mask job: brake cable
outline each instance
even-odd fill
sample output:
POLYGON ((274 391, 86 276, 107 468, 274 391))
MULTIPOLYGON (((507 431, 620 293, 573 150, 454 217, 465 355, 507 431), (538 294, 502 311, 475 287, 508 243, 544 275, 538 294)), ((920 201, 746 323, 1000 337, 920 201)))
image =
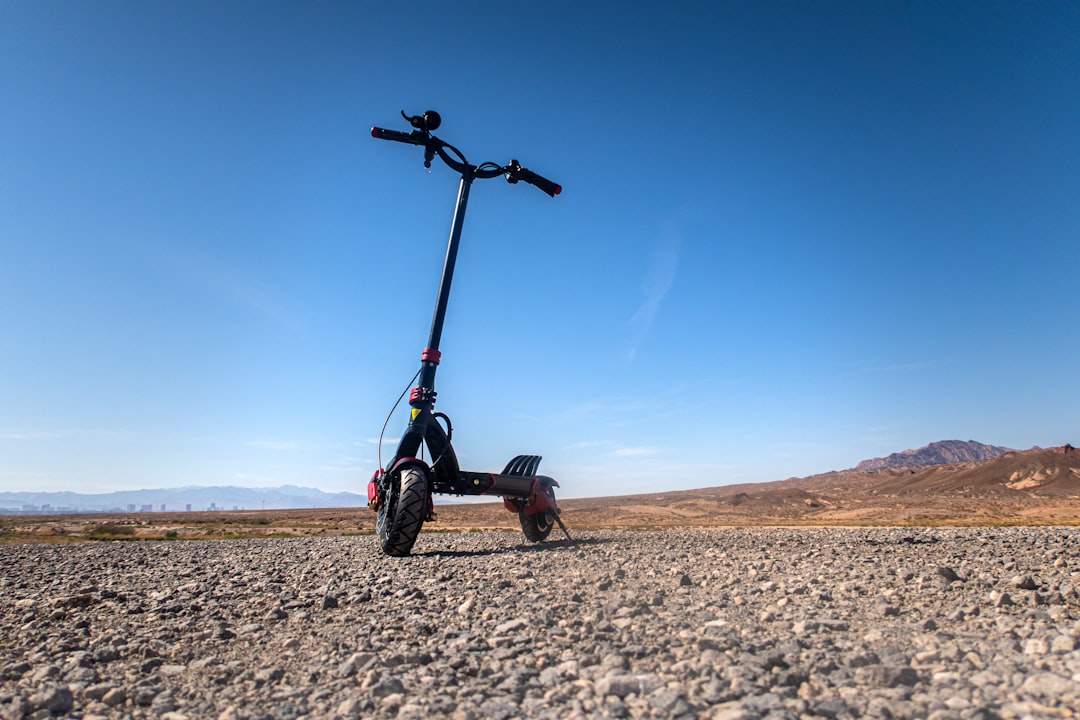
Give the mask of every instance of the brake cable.
POLYGON ((383 425, 379 435, 377 452, 379 467, 383 468, 381 457, 381 446, 385 431, 392 416, 401 401, 410 390, 422 371, 418 370, 409 382, 405 389, 394 404, 383 425))

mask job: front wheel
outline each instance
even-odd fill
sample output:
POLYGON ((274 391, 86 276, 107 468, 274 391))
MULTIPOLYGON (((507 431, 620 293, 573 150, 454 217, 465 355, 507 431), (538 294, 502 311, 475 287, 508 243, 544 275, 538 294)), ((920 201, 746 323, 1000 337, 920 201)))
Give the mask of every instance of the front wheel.
MULTIPOLYGON (((519 520, 525 536, 530 542, 542 542, 546 540, 552 531, 555 521, 554 512, 544 512, 533 514, 529 514, 519 511, 519 520)), ((544 492, 549 496, 551 507, 555 507, 554 490, 549 487, 544 492)))
POLYGON ((376 523, 376 529, 382 551, 389 556, 401 557, 409 554, 418 536, 428 511, 428 491, 426 477, 418 468, 407 468, 396 477, 392 478, 383 503, 379 510, 376 523))

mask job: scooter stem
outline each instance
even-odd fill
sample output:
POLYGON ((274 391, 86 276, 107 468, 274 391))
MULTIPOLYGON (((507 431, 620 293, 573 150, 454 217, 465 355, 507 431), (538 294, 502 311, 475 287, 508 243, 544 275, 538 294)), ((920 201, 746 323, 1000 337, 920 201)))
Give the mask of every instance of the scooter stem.
POLYGON ((469 190, 472 186, 473 177, 472 173, 462 173, 458 191, 458 202, 454 209, 454 221, 450 223, 450 238, 446 245, 446 259, 443 263, 443 278, 438 284, 438 298, 435 302, 435 313, 431 319, 431 334, 428 338, 428 348, 423 351, 423 361, 420 367, 420 398, 434 398, 435 382, 435 370, 438 366, 438 344, 443 338, 443 323, 446 319, 446 306, 450 300, 450 283, 454 283, 454 267, 458 260, 458 246, 461 242, 461 229, 465 220, 465 209, 469 204, 469 190))
POLYGON ((438 294, 438 298, 433 318, 428 347, 437 350, 439 347, 456 261, 470 190, 473 178, 467 175, 463 175, 460 181, 456 205, 438 294))

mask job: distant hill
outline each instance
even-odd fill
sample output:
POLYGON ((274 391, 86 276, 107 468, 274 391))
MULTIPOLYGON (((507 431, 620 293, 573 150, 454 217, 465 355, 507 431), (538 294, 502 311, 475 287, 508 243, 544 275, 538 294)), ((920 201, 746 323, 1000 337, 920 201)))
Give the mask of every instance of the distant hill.
MULTIPOLYGON (((841 525, 846 524, 1043 524, 1047 523, 1080 524, 1080 451, 1068 444, 1057 447, 1008 452, 988 460, 940 464, 917 469, 910 467, 869 472, 849 470, 773 482, 725 486, 633 496, 562 500, 558 501, 571 532, 576 527, 710 527, 799 524, 841 525)), ((500 516, 501 506, 491 505, 489 522, 512 527, 517 518, 500 516)), ((454 514, 479 513, 483 506, 448 509, 445 522, 453 522, 454 514)), ((479 516, 457 521, 464 527, 485 525, 479 516)))
POLYGON ((1013 451, 1008 448, 983 444, 971 440, 967 441, 948 440, 931 443, 921 448, 894 453, 884 458, 876 458, 862 461, 853 469, 857 472, 875 472, 885 470, 916 469, 963 462, 979 462, 996 458, 1013 451))
POLYGON ((0 512, 56 513, 73 512, 145 512, 176 511, 287 509, 364 507, 367 503, 366 496, 347 492, 329 493, 313 488, 286 485, 273 488, 249 488, 229 486, 134 490, 100 494, 91 494, 68 492, 0 492, 0 512))

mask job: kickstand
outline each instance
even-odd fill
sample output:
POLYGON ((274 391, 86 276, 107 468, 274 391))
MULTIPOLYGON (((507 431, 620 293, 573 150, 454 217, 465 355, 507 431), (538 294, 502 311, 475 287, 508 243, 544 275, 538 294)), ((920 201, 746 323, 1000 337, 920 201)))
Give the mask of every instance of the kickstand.
POLYGON ((560 512, 555 511, 554 516, 556 521, 566 537, 568 541, 573 542, 573 541, 566 527, 561 518, 560 512))

